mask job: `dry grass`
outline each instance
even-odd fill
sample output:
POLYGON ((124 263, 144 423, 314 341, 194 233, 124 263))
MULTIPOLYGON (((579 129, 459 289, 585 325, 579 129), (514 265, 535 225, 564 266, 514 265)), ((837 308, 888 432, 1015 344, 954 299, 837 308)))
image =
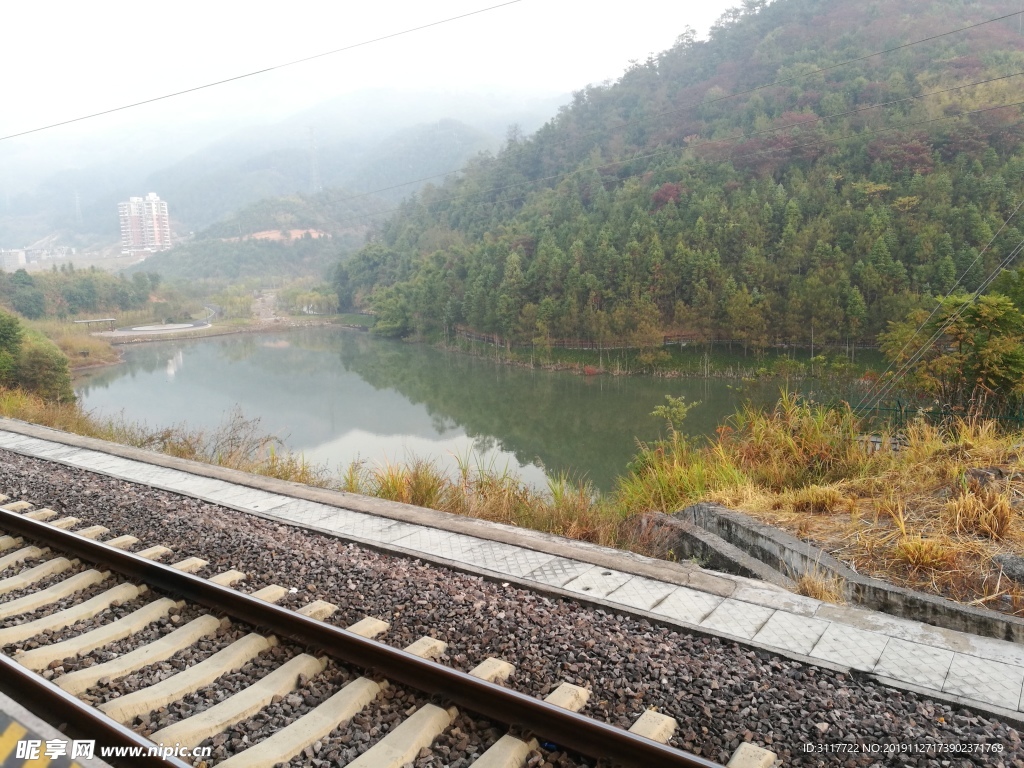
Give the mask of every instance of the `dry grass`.
POLYGON ((955 535, 980 535, 1000 540, 1012 534, 1019 523, 1020 514, 1013 508, 1011 500, 1006 493, 984 486, 972 479, 960 493, 944 505, 940 514, 940 521, 948 533, 955 535))
POLYGON ((854 502, 836 487, 828 486, 811 485, 794 491, 788 495, 785 502, 780 501, 780 506, 790 505, 795 512, 805 514, 830 514, 851 509, 854 502))
POLYGON ((458 474, 451 476, 430 461, 414 460, 404 464, 386 463, 372 468, 356 462, 335 475, 324 465, 307 463, 301 455, 282 450, 281 440, 262 431, 258 419, 247 419, 236 409, 217 430, 195 430, 182 425, 166 428, 153 428, 118 417, 100 420, 75 405, 54 405, 21 391, 0 389, 0 415, 114 442, 308 485, 341 490, 542 531, 610 546, 626 545, 629 536, 620 513, 588 484, 565 476, 552 479, 546 493, 531 488, 513 474, 461 461, 458 474))
POLYGON ((841 577, 822 573, 818 571, 814 571, 803 574, 796 581, 796 590, 798 594, 815 599, 836 604, 842 604, 846 603, 845 589, 846 581, 841 577))
POLYGON ((958 554, 948 540, 928 539, 918 534, 902 537, 895 544, 895 556, 913 570, 936 571, 949 571, 955 568, 958 554))
POLYGON ((652 509, 671 512, 701 500, 709 500, 742 510, 816 544, 864 574, 960 601, 1024 615, 1024 589, 1002 577, 992 558, 1005 553, 1024 555, 1024 523, 1019 507, 1024 499, 1024 434, 1003 432, 992 421, 957 421, 941 427, 915 422, 900 435, 895 451, 891 435, 882 435, 882 450, 870 452, 850 411, 831 410, 785 395, 774 410, 762 412, 745 409, 720 430, 717 438, 704 445, 666 443, 643 447, 630 472, 620 482, 617 499, 625 515, 652 509))
POLYGON ((247 419, 236 409, 221 426, 213 430, 190 429, 182 425, 166 428, 154 428, 127 420, 120 416, 104 419, 95 417, 76 404, 52 404, 24 391, 0 388, 0 415, 73 433, 163 453, 173 456, 241 470, 320 487, 332 486, 334 479, 324 466, 307 463, 300 455, 281 450, 280 439, 262 433, 259 419, 247 419))
POLYGON ((620 546, 625 542, 621 515, 586 482, 577 482, 566 476, 550 479, 547 493, 531 488, 512 474, 492 467, 473 466, 466 460, 460 460, 458 472, 452 477, 432 462, 423 460, 413 460, 404 464, 387 463, 372 467, 353 463, 343 473, 337 485, 339 489, 515 526, 532 529, 610 546, 620 546))
MULTIPOLYGON (((859 572, 968 603, 1024 615, 1024 589, 1006 579, 991 558, 1004 553, 1024 554, 1024 527, 1018 507, 1024 496, 1024 434, 1003 434, 991 422, 959 421, 941 428, 921 423, 910 426, 900 438, 900 450, 892 449, 888 434, 881 443, 888 448, 869 454, 850 412, 831 410, 785 395, 772 412, 742 411, 707 444, 697 445, 676 432, 665 442, 639 446, 638 454, 612 494, 602 497, 589 484, 567 477, 552 478, 545 492, 530 488, 512 474, 463 461, 454 476, 425 460, 371 467, 356 463, 337 475, 281 449, 280 441, 261 432, 258 420, 246 420, 238 412, 219 430, 153 429, 120 420, 98 420, 73 405, 51 405, 27 394, 0 390, 0 414, 68 431, 302 483, 364 494, 642 552, 645 545, 626 522, 630 516, 653 510, 670 513, 701 500, 715 501, 744 511, 818 545, 859 572)), ((832 600, 843 588, 813 573, 801 578, 801 592, 832 600)))
POLYGON ((28 326, 42 333, 54 342, 68 358, 71 369, 90 366, 115 363, 120 360, 120 353, 104 338, 91 336, 89 326, 74 324, 72 321, 49 320, 25 321, 28 326))

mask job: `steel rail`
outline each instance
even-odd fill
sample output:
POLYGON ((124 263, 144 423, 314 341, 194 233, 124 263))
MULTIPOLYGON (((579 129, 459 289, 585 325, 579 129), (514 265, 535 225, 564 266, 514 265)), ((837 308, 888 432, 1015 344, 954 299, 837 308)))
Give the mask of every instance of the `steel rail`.
POLYGON ((103 755, 99 758, 118 767, 151 766, 155 768, 192 768, 189 764, 175 757, 150 754, 150 749, 158 750, 157 745, 109 717, 99 710, 81 701, 5 655, 0 653, 0 689, 39 717, 51 723, 66 724, 70 735, 97 741, 99 746, 135 748, 140 754, 119 756, 103 755))
POLYGON ((495 721, 528 729, 571 751, 639 768, 723 768, 720 764, 584 716, 363 637, 212 582, 0 508, 0 528, 45 543, 55 549, 106 566, 119 573, 241 621, 313 647, 337 660, 379 673, 391 680, 430 695, 438 696, 495 721))

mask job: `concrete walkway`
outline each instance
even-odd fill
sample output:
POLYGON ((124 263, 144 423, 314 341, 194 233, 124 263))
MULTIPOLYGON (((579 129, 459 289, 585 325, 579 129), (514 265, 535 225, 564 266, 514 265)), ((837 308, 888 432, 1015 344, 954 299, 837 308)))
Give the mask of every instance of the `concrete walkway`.
POLYGON ((0 418, 0 448, 187 495, 261 517, 324 532, 386 552, 406 555, 555 595, 568 596, 598 606, 765 649, 796 660, 840 670, 857 670, 883 683, 991 713, 1017 724, 1024 723, 1024 646, 935 627, 876 612, 819 602, 758 581, 705 570, 688 563, 670 563, 539 533, 345 493, 326 491, 182 460, 0 418))

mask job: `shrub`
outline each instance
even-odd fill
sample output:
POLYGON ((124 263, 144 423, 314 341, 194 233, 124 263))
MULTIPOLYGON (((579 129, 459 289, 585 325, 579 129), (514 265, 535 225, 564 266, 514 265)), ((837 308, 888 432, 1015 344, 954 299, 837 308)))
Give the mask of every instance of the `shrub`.
POLYGON ((956 561, 956 553, 943 541, 936 539, 928 539, 918 535, 903 537, 896 546, 896 556, 912 568, 923 570, 939 570, 952 568, 956 561))
POLYGON ((945 504, 941 513, 941 522, 948 532, 958 534, 981 535, 996 539, 1002 539, 1007 536, 1017 515, 1006 495, 990 488, 980 486, 976 483, 972 483, 962 493, 945 504))

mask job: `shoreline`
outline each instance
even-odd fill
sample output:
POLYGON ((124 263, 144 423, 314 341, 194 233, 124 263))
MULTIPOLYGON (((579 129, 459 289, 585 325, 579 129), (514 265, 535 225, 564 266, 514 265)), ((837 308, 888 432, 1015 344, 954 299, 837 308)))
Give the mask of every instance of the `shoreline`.
MULTIPOLYGON (((406 339, 407 343, 426 344, 447 352, 452 352, 524 369, 574 373, 581 376, 643 376, 661 379, 700 379, 761 380, 781 379, 801 381, 807 379, 828 379, 827 375, 813 375, 807 370, 786 372, 767 369, 775 362, 788 359, 796 365, 806 369, 806 361, 779 355, 772 358, 755 359, 749 366, 739 362, 721 365, 709 363, 701 370, 692 368, 642 369, 598 367, 598 361, 575 361, 557 360, 549 362, 532 362, 510 354, 489 355, 464 346, 440 341, 433 343, 427 340, 406 339)), ((870 365, 860 366, 855 362, 847 364, 856 369, 841 375, 851 383, 862 380, 872 369, 870 365)), ((822 353, 842 352, 846 348, 824 349, 822 353)), ((704 350, 705 357, 712 353, 704 350)))
MULTIPOLYGON (((276 323, 261 323, 210 333, 171 332, 164 334, 113 337, 97 334, 90 334, 95 338, 106 339, 112 348, 140 344, 162 342, 196 340, 249 333, 255 334, 294 330, 299 328, 329 326, 333 323, 321 321, 291 321, 280 324, 276 323)), ((124 350, 118 350, 118 358, 111 361, 73 365, 69 358, 69 371, 73 377, 99 369, 124 364, 124 350)), ((338 325, 342 328, 351 328, 351 326, 338 325)))

